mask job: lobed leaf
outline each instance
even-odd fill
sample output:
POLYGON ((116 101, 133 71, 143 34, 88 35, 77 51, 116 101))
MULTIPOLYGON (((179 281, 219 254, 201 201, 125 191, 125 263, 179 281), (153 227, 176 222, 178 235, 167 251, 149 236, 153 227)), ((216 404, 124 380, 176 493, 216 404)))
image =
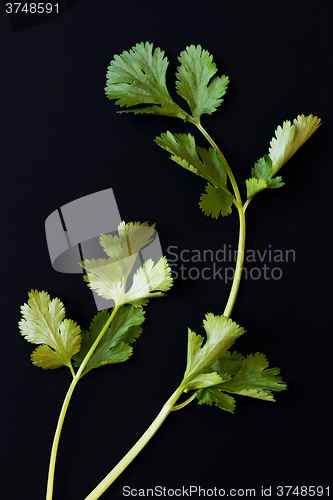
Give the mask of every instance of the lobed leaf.
POLYGON ((206 149, 196 146, 194 137, 190 134, 174 134, 167 132, 156 138, 156 143, 171 154, 171 159, 184 168, 206 179, 209 183, 206 188, 206 192, 201 197, 199 205, 206 215, 211 215, 216 218, 221 214, 225 216, 230 213, 234 198, 227 188, 227 170, 222 160, 213 148, 206 149))
POLYGON ((197 394, 199 404, 206 404, 210 405, 210 406, 214 404, 221 409, 234 413, 236 403, 234 398, 224 393, 215 387, 211 387, 200 390, 197 394))
POLYGON ((166 71, 169 63, 162 50, 158 47, 153 50, 153 44, 148 42, 142 42, 137 44, 129 51, 125 51, 120 55, 115 55, 108 68, 107 73, 107 85, 105 89, 106 94, 109 99, 116 99, 116 104, 127 107, 139 105, 148 104, 148 106, 126 110, 126 112, 157 114, 180 117, 184 119, 186 115, 172 99, 168 91, 166 84, 166 71))
POLYGON ((212 114, 222 102, 222 98, 226 92, 229 79, 225 76, 213 78, 217 71, 216 65, 213 61, 213 57, 199 45, 195 46, 189 46, 180 54, 179 59, 181 65, 178 69, 176 86, 178 94, 186 100, 190 107, 194 119, 199 123, 201 115, 205 113, 212 114))
POLYGON ((205 189, 206 192, 201 195, 199 206, 207 216, 211 216, 216 219, 220 216, 218 215, 226 216, 231 213, 233 201, 234 199, 233 195, 227 193, 219 187, 216 187, 209 183, 208 183, 205 189))
POLYGON ((223 356, 210 367, 210 370, 224 379, 222 383, 202 389, 196 394, 200 404, 205 403, 210 405, 214 404, 220 408, 229 411, 233 413, 235 408, 235 400, 231 397, 224 392, 251 397, 268 401, 275 401, 271 391, 280 391, 286 389, 286 385, 279 375, 280 371, 278 368, 268 368, 268 362, 265 356, 259 353, 251 354, 245 358, 240 353, 227 351, 223 356))
POLYGON ((128 303, 133 305, 136 307, 146 305, 151 298, 163 296, 165 291, 169 290, 173 284, 173 280, 171 276, 171 270, 165 257, 163 257, 155 264, 150 258, 145 262, 142 267, 137 270, 133 277, 133 283, 131 287, 124 297, 124 303, 128 303))
POLYGON ((30 343, 41 344, 31 355, 32 363, 45 369, 51 369, 63 366, 71 367, 71 359, 73 355, 79 351, 81 342, 80 327, 73 321, 65 318, 65 309, 62 302, 57 298, 51 300, 49 294, 43 291, 32 290, 28 294, 29 298, 28 302, 21 307, 22 318, 19 323, 19 328, 21 333, 30 343))
POLYGON ((283 122, 283 127, 279 126, 275 131, 275 135, 270 142, 269 155, 272 161, 273 171, 273 176, 285 164, 306 141, 319 127, 321 123, 321 119, 311 114, 308 117, 303 114, 297 116, 297 118, 293 120, 293 124, 288 120, 283 122))
POLYGON ((149 258, 134 274, 131 288, 126 292, 127 280, 137 259, 138 252, 153 241, 155 234, 154 225, 135 223, 122 223, 118 226, 118 235, 101 235, 100 240, 101 245, 109 258, 105 259, 91 260, 85 259, 82 265, 88 273, 84 278, 91 290, 95 290, 97 294, 108 300, 112 300, 118 305, 129 303, 137 306, 147 304, 150 298, 160 296, 172 286, 171 271, 165 258, 161 258, 155 265, 149 258))
POLYGON ((284 184, 280 176, 272 178, 273 174, 273 167, 271 158, 267 155, 266 155, 257 161, 251 171, 253 177, 247 180, 246 179, 247 193, 247 198, 249 199, 259 192, 267 188, 281 188, 284 184))
MULTIPOLYGON (((85 373, 90 370, 106 364, 111 364, 126 361, 132 354, 132 349, 131 345, 140 335, 142 331, 141 325, 144 320, 144 313, 142 308, 136 308, 130 305, 120 307, 111 323, 88 362, 85 368, 85 373)), ((94 317, 89 327, 89 331, 82 331, 82 345, 80 350, 74 357, 74 365, 78 367, 80 365, 110 317, 110 313, 106 310, 103 310, 94 317)))
POLYGON ((280 391, 287 388, 279 374, 281 369, 275 368, 268 369, 269 364, 265 355, 258 352, 255 354, 250 354, 244 359, 242 368, 228 381, 224 383, 220 387, 223 391, 245 395, 274 401, 271 391, 280 391))
MULTIPOLYGON (((195 378, 199 375, 208 371, 211 372, 210 368, 230 347, 239 336, 246 331, 230 319, 223 316, 215 316, 210 313, 206 315, 203 325, 206 333, 206 340, 203 346, 203 337, 199 335, 189 329, 188 334, 188 344, 187 365, 184 377, 184 385, 187 390, 199 388, 195 378)), ((216 385, 216 381, 215 383, 210 385, 216 385)))

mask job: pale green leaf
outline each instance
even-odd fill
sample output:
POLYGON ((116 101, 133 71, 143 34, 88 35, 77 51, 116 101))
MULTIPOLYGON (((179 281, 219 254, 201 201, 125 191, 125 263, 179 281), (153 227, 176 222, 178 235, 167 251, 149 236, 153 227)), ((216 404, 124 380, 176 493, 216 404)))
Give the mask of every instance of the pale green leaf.
POLYGON ((155 229, 155 225, 150 226, 146 223, 132 222, 127 223, 121 222, 118 227, 118 235, 109 234, 100 236, 100 243, 108 257, 115 261, 118 261, 138 253, 142 249, 153 241, 156 233, 155 229))
POLYGON ((226 92, 229 81, 228 77, 223 75, 222 77, 214 76, 217 72, 216 64, 213 61, 213 57, 199 45, 190 45, 180 54, 179 59, 181 65, 178 69, 176 86, 178 94, 188 102, 194 119, 199 123, 201 115, 205 113, 212 114, 222 102, 222 98, 226 92))
POLYGON ((247 199, 249 199, 259 192, 267 188, 267 184, 265 180, 263 179, 262 179, 251 178, 246 180, 247 194, 247 199))
POLYGON ((151 298, 163 296, 165 292, 169 290, 173 284, 173 280, 171 276, 171 270, 165 257, 163 257, 155 264, 150 258, 145 262, 142 267, 137 270, 133 277, 133 283, 130 289, 124 296, 123 302, 126 303, 132 304, 136 307, 146 305, 151 298))
POLYGON ((79 351, 81 342, 80 327, 73 321, 65 318, 65 310, 62 302, 57 298, 51 300, 49 294, 43 291, 32 290, 29 294, 29 301, 21 307, 22 318, 18 325, 21 333, 29 342, 42 345, 32 353, 32 359, 33 363, 44 368, 57 368, 61 366, 71 366, 71 359, 73 355, 79 351))
POLYGON ((128 274, 125 272, 134 265, 133 257, 127 257, 129 258, 114 262, 113 259, 99 259, 85 260, 83 266, 87 273, 89 273, 82 278, 87 282, 88 287, 93 290, 99 295, 108 300, 112 299, 116 304, 120 305, 123 301, 123 291, 125 287, 128 274))
POLYGON ((108 300, 113 300, 116 304, 135 303, 139 305, 147 302, 150 298, 161 295, 162 291, 168 290, 172 284, 172 280, 170 276, 170 271, 165 260, 161 259, 161 262, 154 266, 152 262, 146 262, 143 267, 139 268, 133 276, 133 283, 131 289, 125 294, 127 281, 135 263, 139 252, 153 241, 155 234, 154 225, 135 223, 122 223, 118 226, 118 235, 101 235, 100 240, 101 245, 109 258, 105 259, 91 260, 86 259, 82 264, 87 273, 84 279, 92 290, 95 290, 97 294, 108 300), (142 291, 141 296, 138 290, 140 286, 142 291), (136 300, 140 297, 139 303, 136 300))
POLYGON ((321 121, 318 117, 311 114, 305 117, 303 113, 293 120, 293 124, 288 120, 283 122, 283 127, 279 126, 275 131, 275 135, 270 142, 269 155, 272 161, 273 169, 273 177, 277 172, 293 155, 317 129, 320 125, 321 121))

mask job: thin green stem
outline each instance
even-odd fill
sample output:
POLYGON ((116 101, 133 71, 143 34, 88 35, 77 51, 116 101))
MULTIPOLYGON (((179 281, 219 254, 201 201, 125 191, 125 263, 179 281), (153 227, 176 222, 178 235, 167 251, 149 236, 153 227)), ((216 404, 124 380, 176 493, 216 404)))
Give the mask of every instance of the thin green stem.
POLYGON ((60 437, 62 429, 68 406, 74 390, 90 358, 111 322, 120 306, 116 305, 113 309, 111 315, 101 331, 81 364, 79 369, 76 374, 72 367, 73 378, 64 400, 59 417, 53 441, 50 458, 48 478, 47 487, 46 500, 52 500, 53 494, 54 476, 57 453, 60 437))
POLYGON ((230 317, 237 295, 239 288, 243 266, 245 249, 245 239, 246 227, 244 210, 241 206, 238 210, 240 223, 239 230, 239 236, 237 254, 237 258, 233 280, 232 286, 226 306, 223 315, 227 317, 230 317))
POLYGON ((232 171, 229 165, 221 151, 215 142, 201 125, 200 123, 192 122, 196 125, 217 153, 222 160, 226 167, 229 178, 233 188, 236 200, 234 202, 238 211, 240 224, 239 229, 239 237, 237 254, 237 258, 232 286, 229 296, 227 304, 224 311, 224 316, 230 317, 237 295, 239 288, 244 260, 245 244, 245 210, 248 204, 248 200, 243 206, 238 186, 232 171))
POLYGON ((99 484, 84 500, 97 500, 117 478, 132 461, 144 447, 160 427, 170 412, 176 409, 174 406, 183 391, 182 387, 180 385, 165 404, 155 419, 138 441, 116 466, 111 471, 99 484))
POLYGON ((68 366, 72 374, 73 378, 75 378, 75 372, 73 368, 71 361, 68 366))

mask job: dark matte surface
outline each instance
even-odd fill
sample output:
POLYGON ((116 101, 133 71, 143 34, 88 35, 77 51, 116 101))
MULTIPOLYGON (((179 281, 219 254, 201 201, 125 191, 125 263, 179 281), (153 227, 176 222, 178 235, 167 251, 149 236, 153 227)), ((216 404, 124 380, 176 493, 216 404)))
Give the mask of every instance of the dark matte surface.
MULTIPOLYGON (((244 181, 255 161, 266 152, 276 126, 300 113, 317 115, 323 119, 323 126, 281 171, 286 187, 258 195, 247 211, 247 248, 262 253, 266 250, 294 250, 295 260, 278 263, 258 260, 248 264, 248 271, 257 266, 261 278, 243 281, 232 317, 249 331, 234 346, 242 353, 264 351, 273 366, 279 366, 289 387, 274 404, 238 397, 236 415, 195 403, 170 416, 152 441, 102 498, 123 498, 123 487, 138 488, 197 486, 204 488, 255 488, 259 498, 262 489, 279 485, 329 486, 331 475, 330 451, 332 446, 330 398, 331 390, 331 263, 332 105, 331 24, 326 2, 207 1, 203 2, 96 2, 82 0, 53 21, 15 32, 2 9, 0 14, 1 50, 0 63, 1 115, 2 339, 1 414, 3 469, 1 496, 6 499, 33 500, 44 499, 49 455, 59 411, 71 377, 69 370, 43 371, 31 365, 29 357, 33 348, 18 334, 19 309, 32 287, 62 298, 69 316, 85 327, 96 312, 92 296, 79 275, 59 274, 51 268, 43 228, 46 217, 60 206, 82 196, 113 187, 122 219, 156 222, 165 255, 184 250, 214 250, 237 245, 237 213, 218 221, 205 217, 197 205, 205 183, 168 160, 168 155, 154 144, 153 137, 165 131, 196 133, 178 120, 151 116, 117 115, 114 103, 107 100, 104 94, 106 68, 114 54, 130 49, 135 43, 148 40, 164 49, 170 60, 169 75, 172 90, 179 52, 190 44, 200 44, 213 54, 220 73, 229 75, 231 82, 223 104, 213 116, 203 118, 204 125, 224 151, 245 196, 244 181), (263 279, 263 266, 282 269, 282 279, 263 279)), ((188 325, 199 334, 205 313, 222 314, 231 284, 219 279, 202 279, 202 269, 214 263, 183 262, 192 276, 201 275, 198 279, 178 279, 168 297, 149 303, 143 337, 135 344, 135 354, 128 363, 98 369, 78 384, 65 424, 58 454, 54 500, 82 500, 139 438, 180 382, 185 368, 188 325)), ((215 262, 217 268, 233 266, 231 262, 215 262)))

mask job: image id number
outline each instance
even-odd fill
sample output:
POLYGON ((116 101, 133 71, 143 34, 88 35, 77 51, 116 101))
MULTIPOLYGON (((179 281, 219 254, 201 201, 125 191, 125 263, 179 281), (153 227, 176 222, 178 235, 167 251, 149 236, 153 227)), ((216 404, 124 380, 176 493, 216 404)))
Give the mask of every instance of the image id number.
POLYGON ((287 496, 294 497, 292 496, 314 497, 329 496, 329 487, 317 486, 277 486, 276 493, 278 497, 289 497, 287 496))
POLYGON ((33 14, 37 13, 41 14, 45 13, 49 14, 53 12, 59 13, 59 3, 54 4, 50 3, 19 3, 16 2, 12 3, 6 3, 6 14, 15 14, 20 12, 33 14))

